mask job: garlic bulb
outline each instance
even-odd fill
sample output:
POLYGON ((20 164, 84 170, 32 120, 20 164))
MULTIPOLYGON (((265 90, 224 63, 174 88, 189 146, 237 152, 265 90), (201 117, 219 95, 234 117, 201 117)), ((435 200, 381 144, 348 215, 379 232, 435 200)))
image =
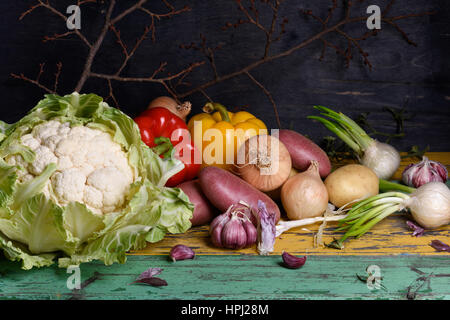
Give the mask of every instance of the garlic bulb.
POLYGON ((257 230, 249 218, 252 214, 251 208, 247 205, 242 203, 238 203, 230 206, 226 212, 216 217, 212 222, 210 226, 210 232, 212 243, 217 247, 221 247, 233 249, 240 249, 255 244, 257 240, 257 230))
POLYGON ((446 182, 448 174, 446 167, 442 164, 438 162, 430 160, 425 156, 423 156, 422 161, 418 163, 408 165, 405 169, 402 174, 402 181, 408 186, 417 188, 427 183, 435 181, 442 182, 446 182))

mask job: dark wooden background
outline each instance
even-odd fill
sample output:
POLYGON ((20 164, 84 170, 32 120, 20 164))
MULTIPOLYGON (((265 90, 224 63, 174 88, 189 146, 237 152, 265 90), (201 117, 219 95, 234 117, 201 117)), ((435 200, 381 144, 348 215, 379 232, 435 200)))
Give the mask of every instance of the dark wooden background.
MULTIPOLYGON (((319 142, 330 132, 305 117, 314 113, 312 105, 319 104, 335 108, 355 117, 362 112, 370 112, 369 119, 380 131, 395 132, 395 123, 383 107, 405 108, 413 118, 405 122, 406 137, 391 142, 401 150, 406 151, 413 145, 430 146, 430 151, 450 151, 450 19, 450 7, 447 1, 398 0, 394 4, 390 16, 436 10, 435 15, 404 20, 398 23, 418 47, 408 45, 397 31, 387 25, 382 25, 382 30, 377 36, 360 43, 369 55, 374 70, 369 70, 355 50, 349 69, 345 67, 345 61, 329 48, 323 61, 319 61, 322 47, 320 41, 316 41, 291 55, 263 65, 254 70, 252 74, 270 91, 278 107, 283 127, 293 128, 319 142)), ((37 9, 20 21, 18 16, 34 4, 34 0, 0 1, 0 94, 1 100, 0 119, 9 122, 17 121, 42 98, 44 91, 31 84, 11 77, 11 73, 23 74, 32 78, 38 73, 40 63, 46 63, 42 81, 51 86, 57 62, 62 62, 62 70, 58 90, 59 95, 72 92, 79 78, 88 51, 78 38, 72 36, 59 41, 43 42, 44 36, 67 32, 64 21, 42 8, 37 9)), ((150 74, 161 61, 168 61, 167 71, 177 72, 192 62, 205 60, 199 51, 182 49, 180 45, 200 41, 200 33, 206 36, 208 45, 223 47, 216 54, 218 72, 222 74, 242 68, 262 55, 265 38, 262 32, 249 24, 223 31, 222 26, 243 17, 233 0, 196 1, 172 0, 172 4, 179 9, 188 4, 192 10, 171 18, 157 21, 156 41, 147 38, 123 72, 124 76, 144 76, 150 74)), ((277 127, 272 107, 264 92, 245 76, 240 76, 208 88, 205 92, 213 99, 231 107, 244 106, 264 120, 271 127, 277 127)), ((285 0, 280 11, 280 18, 287 17, 289 21, 282 39, 273 46, 271 54, 287 49, 318 32, 321 25, 300 13, 300 9, 311 9, 318 15, 325 16, 331 4, 329 0, 306 1, 285 0)), ((131 116, 138 115, 154 97, 168 93, 158 84, 113 83, 120 108, 131 116)), ((122 61, 121 49, 109 33, 95 60, 93 71, 112 73, 122 61)), ((82 6, 82 31, 90 41, 95 39, 103 23, 104 13, 108 0, 82 6)), ((149 23, 147 15, 135 12, 117 25, 130 47, 149 23)), ((193 72, 187 79, 194 87, 212 78, 211 67, 204 65, 193 72)), ((82 91, 108 95, 107 83, 102 79, 90 79, 82 91)), ((202 94, 195 94, 189 97, 196 114, 206 100, 202 94)), ((364 22, 344 29, 358 36, 367 30, 364 22)), ((76 0, 49 0, 61 11, 76 0)), ((116 13, 134 4, 134 0, 119 0, 116 13)), ((364 15, 369 2, 354 7, 353 14, 364 15)), ((260 15, 266 23, 271 16, 271 12, 260 5, 260 15)), ((343 46, 347 44, 335 33, 327 39, 343 46)), ((153 0, 147 6, 155 10, 164 9, 159 1, 153 0)), ((370 4, 378 4, 383 8, 389 1, 371 1, 370 4)), ((341 19, 344 12, 337 10, 334 19, 341 19)))

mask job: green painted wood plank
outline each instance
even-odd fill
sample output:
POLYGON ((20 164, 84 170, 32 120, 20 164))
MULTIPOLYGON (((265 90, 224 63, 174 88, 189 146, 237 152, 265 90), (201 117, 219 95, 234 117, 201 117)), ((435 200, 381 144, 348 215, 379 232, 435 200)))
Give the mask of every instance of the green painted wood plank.
POLYGON ((0 261, 0 299, 175 299, 241 299, 246 300, 265 299, 407 299, 408 294, 417 299, 450 299, 450 255, 438 255, 425 257, 416 255, 388 256, 310 256, 302 269, 292 270, 281 267, 281 256, 222 256, 206 255, 198 256, 193 260, 170 262, 166 256, 129 256, 126 264, 120 265, 105 266, 98 262, 81 265, 80 269, 82 286, 82 290, 69 290, 66 285, 69 275, 65 270, 55 267, 26 271, 19 269, 19 264, 2 259, 0 261), (155 287, 139 284, 130 284, 143 271, 150 267, 160 267, 164 269, 160 277, 169 282, 167 287, 155 287), (367 284, 357 279, 356 274, 364 275, 368 265, 377 265, 380 269, 383 284, 386 289, 368 289, 367 284))

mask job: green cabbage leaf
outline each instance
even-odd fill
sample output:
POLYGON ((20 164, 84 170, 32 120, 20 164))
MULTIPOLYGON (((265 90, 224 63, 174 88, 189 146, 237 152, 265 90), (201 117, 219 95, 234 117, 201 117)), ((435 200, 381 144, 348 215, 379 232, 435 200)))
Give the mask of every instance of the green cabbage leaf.
POLYGON ((184 168, 183 163, 176 159, 162 159, 143 143, 136 123, 129 117, 118 109, 110 107, 102 98, 94 94, 80 94, 74 93, 64 96, 49 94, 16 123, 8 124, 0 121, 0 248, 8 259, 15 261, 21 261, 23 269, 48 266, 57 263, 59 267, 66 267, 100 259, 107 265, 126 262, 126 253, 131 250, 143 249, 148 243, 162 240, 167 233, 183 233, 191 227, 191 221, 194 207, 181 189, 163 187, 169 178, 184 168), (32 150, 21 144, 20 137, 31 132, 35 126, 50 120, 68 122, 73 126, 82 125, 109 133, 114 141, 119 144, 127 155, 129 164, 137 177, 130 187, 125 203, 120 209, 102 215, 91 211, 85 204, 78 202, 70 202, 64 206, 57 204, 52 197, 44 194, 43 189, 57 168, 57 164, 51 162, 41 174, 25 182, 19 182, 17 171, 22 169, 19 164, 11 165, 4 159, 10 155, 20 155, 26 163, 32 162, 36 156, 32 150))

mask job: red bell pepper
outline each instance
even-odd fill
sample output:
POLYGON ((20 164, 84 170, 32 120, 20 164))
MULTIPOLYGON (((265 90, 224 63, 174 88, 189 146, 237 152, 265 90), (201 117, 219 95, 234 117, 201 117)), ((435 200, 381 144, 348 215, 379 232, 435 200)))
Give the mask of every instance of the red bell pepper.
POLYGON ((201 164, 194 163, 195 155, 198 152, 192 141, 186 124, 182 119, 165 108, 161 107, 156 107, 145 111, 133 120, 138 124, 143 142, 164 159, 172 155, 183 162, 185 166, 185 168, 170 178, 165 185, 168 187, 174 187, 185 181, 194 179, 200 170, 201 164), (183 157, 183 152, 189 152, 190 156, 183 157), (174 146, 176 150, 172 153, 174 146))

